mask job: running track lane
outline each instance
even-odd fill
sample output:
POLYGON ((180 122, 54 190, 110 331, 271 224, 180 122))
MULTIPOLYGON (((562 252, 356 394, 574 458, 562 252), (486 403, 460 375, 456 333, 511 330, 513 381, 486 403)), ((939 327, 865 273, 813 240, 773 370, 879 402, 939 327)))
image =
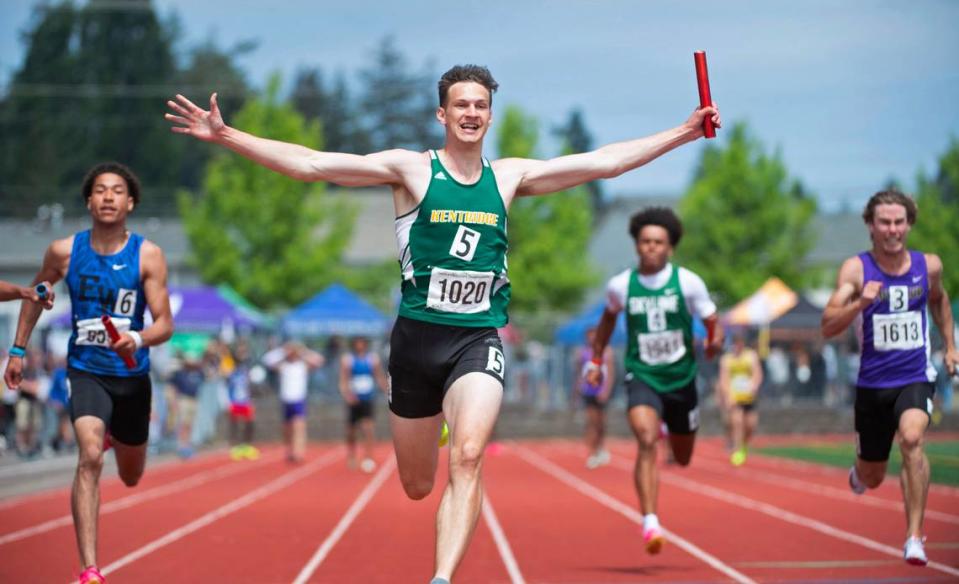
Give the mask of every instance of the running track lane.
MULTIPOLYGON (((436 482, 432 493, 421 501, 412 501, 406 497, 397 473, 393 471, 309 580, 310 583, 353 582, 392 584, 399 583, 425 584, 433 576, 435 540, 435 514, 448 478, 447 463, 448 449, 444 448, 440 453, 436 482)), ((485 520, 481 515, 470 545, 454 577, 455 584, 488 583, 507 583, 512 582, 485 520)), ((500 504, 495 497, 490 497, 501 521, 500 504)), ((484 475, 484 483, 488 485, 489 481, 484 475)))
MULTIPOLYGON (((142 507, 136 506, 101 517, 99 554, 101 568, 106 570, 119 559, 162 537, 231 501, 237 500, 290 470, 284 462, 266 462, 259 471, 238 474, 226 481, 215 481, 196 487, 177 496, 161 498, 142 507)), ((73 528, 53 530, 44 534, 14 542, 0 548, 0 582, 21 581, 27 575, 32 582, 54 582, 71 580, 79 570, 73 528)))
MULTIPOLYGON (((188 582, 292 582, 320 541, 327 537, 356 496, 371 479, 370 475, 347 469, 342 447, 336 446, 337 458, 319 472, 314 472, 201 529, 197 530, 117 572, 130 582, 152 582, 169 581, 156 577, 161 574, 188 582)), ((377 458, 382 459, 393 452, 380 447, 377 458)), ((306 465, 288 467, 294 469, 310 465, 318 456, 311 454, 306 465)))
MULTIPOLYGON (((797 494, 784 489, 771 489, 769 485, 746 480, 733 470, 718 473, 697 469, 695 455, 692 466, 686 469, 662 466, 660 500, 662 510, 666 497, 673 499, 711 501, 728 506, 728 516, 737 518, 728 537, 742 543, 738 548, 755 550, 754 557, 737 558, 738 565, 758 570, 757 577, 764 580, 788 577, 809 579, 832 578, 848 581, 860 579, 889 579, 893 581, 954 580, 959 572, 949 565, 942 564, 922 570, 907 565, 900 559, 903 530, 902 516, 827 498, 797 494), (758 515, 765 516, 778 522, 779 526, 768 529, 757 527, 746 529, 742 522, 758 515), (768 551, 762 549, 763 540, 776 542, 775 548, 784 550, 793 547, 792 557, 776 557, 776 549, 768 551), (876 536, 884 530, 896 532, 889 541, 879 541, 876 536)), ((632 448, 623 450, 616 448, 612 469, 618 469, 623 479, 630 480, 632 469, 632 448)), ((661 516, 667 526, 676 525, 674 516, 663 510, 661 516)), ((949 526, 953 539, 956 530, 949 526)), ((718 533, 709 539, 717 540, 718 533)))

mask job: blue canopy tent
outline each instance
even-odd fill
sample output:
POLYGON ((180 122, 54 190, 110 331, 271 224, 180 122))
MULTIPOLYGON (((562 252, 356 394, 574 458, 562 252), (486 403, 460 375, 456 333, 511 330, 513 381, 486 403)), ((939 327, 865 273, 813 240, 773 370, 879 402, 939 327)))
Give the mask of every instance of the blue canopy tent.
POLYGON ((292 310, 282 318, 281 329, 283 333, 292 336, 362 335, 373 336, 385 333, 391 322, 380 311, 340 284, 333 284, 321 292, 292 310))
MULTIPOLYGON (((557 344, 570 345, 579 345, 585 343, 585 334, 588 329, 597 325, 605 308, 606 301, 602 300, 588 308, 558 328, 554 335, 554 340, 557 344)), ((626 341, 626 334, 625 319, 622 312, 617 318, 614 331, 610 341, 610 345, 624 345, 626 341)), ((705 338, 706 331, 701 319, 694 317, 693 326, 693 333, 696 338, 705 338)))

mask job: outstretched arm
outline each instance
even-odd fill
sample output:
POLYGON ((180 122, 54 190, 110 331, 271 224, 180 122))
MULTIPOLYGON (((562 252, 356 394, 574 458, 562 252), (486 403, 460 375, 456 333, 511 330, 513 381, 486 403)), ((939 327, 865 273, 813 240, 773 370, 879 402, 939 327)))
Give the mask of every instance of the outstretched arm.
POLYGON ((204 110, 179 93, 174 100, 166 102, 172 113, 165 114, 165 118, 173 123, 172 131, 226 147, 256 163, 289 177, 304 181, 326 181, 345 186, 367 186, 406 183, 404 172, 421 161, 423 154, 404 150, 391 150, 363 156, 343 153, 320 152, 300 145, 258 137, 225 125, 217 103, 217 96, 214 92, 210 99, 210 111, 204 110))
POLYGON ((929 277, 929 311, 943 339, 945 347, 944 358, 948 373, 955 376, 959 365, 959 352, 956 347, 954 335, 954 318, 948 295, 942 283, 942 263, 939 257, 933 254, 926 254, 929 277))
MULTIPOLYGON (((54 241, 48 248, 44 256, 43 263, 40 270, 34 279, 34 284, 44 282, 51 285, 64 277, 68 267, 73 238, 54 241)), ((26 347, 44 305, 39 303, 30 301, 21 303, 21 308, 14 343, 18 347, 26 347)), ((22 380, 23 358, 11 355, 4 373, 4 381, 9 388, 17 388, 22 380)))
POLYGON ((48 309, 52 308, 54 297, 51 282, 40 282, 46 286, 48 291, 46 296, 41 300, 35 286, 27 287, 19 286, 15 284, 0 280, 0 301, 21 300, 26 300, 35 303, 39 303, 43 308, 48 309))
POLYGON ((590 152, 563 156, 544 161, 517 159, 508 159, 500 162, 509 170, 515 170, 518 175, 516 194, 521 196, 544 194, 560 191, 595 180, 615 177, 639 167, 680 146, 703 136, 702 123, 705 117, 710 116, 717 128, 721 125, 719 110, 715 106, 695 110, 688 120, 678 127, 639 139, 611 144, 590 152))

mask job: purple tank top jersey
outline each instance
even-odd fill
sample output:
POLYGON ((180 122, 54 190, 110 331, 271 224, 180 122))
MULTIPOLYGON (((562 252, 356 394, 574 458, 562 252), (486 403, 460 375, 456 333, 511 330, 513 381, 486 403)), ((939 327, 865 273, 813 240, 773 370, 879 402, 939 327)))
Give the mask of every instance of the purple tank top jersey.
POLYGON ((585 372, 586 365, 592 358, 592 349, 588 347, 581 349, 579 362, 581 381, 581 391, 584 396, 595 396, 599 394, 602 388, 601 384, 599 385, 593 385, 589 383, 582 377, 585 372))
POLYGON ((927 304, 929 287, 927 268, 924 253, 910 250, 910 268, 904 275, 892 276, 882 272, 869 252, 859 253, 863 268, 863 284, 872 281, 882 281, 882 288, 876 301, 862 311, 859 334, 862 352, 857 386, 868 388, 882 388, 899 387, 913 383, 934 381, 935 375, 929 356, 928 319, 927 304))

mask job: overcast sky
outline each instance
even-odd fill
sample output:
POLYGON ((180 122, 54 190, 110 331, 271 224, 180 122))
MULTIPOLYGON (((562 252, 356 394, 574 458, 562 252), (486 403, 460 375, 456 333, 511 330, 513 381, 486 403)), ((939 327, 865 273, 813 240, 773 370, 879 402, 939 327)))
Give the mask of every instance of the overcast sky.
MULTIPOLYGON (((279 70, 288 82, 298 67, 315 65, 351 75, 368 62, 380 39, 389 34, 416 70, 432 59, 437 74, 456 63, 473 62, 488 65, 502 87, 495 98, 494 113, 510 102, 537 116, 544 130, 563 122, 571 108, 581 107, 598 144, 646 135, 681 123, 697 103, 692 51, 707 50, 713 94, 727 123, 745 119, 768 150, 779 149, 789 169, 830 208, 845 199, 856 206, 890 177, 898 177, 910 188, 920 167, 930 172, 953 136, 959 137, 959 3, 951 0, 742 2, 697 3, 619 0, 481 1, 437 2, 432 0, 323 2, 314 0, 156 0, 161 16, 177 12, 183 25, 185 47, 212 37, 223 47, 251 38, 260 42, 256 51, 241 61, 254 84, 261 87, 269 72, 279 70)), ((688 146, 607 185, 612 194, 682 193, 702 145, 688 146)), ((35 1, 1 0, 0 5, 0 80, 5 84, 22 62, 23 48, 18 34, 28 26, 35 1)), ((543 135, 539 156, 554 155, 556 144, 543 135)))

